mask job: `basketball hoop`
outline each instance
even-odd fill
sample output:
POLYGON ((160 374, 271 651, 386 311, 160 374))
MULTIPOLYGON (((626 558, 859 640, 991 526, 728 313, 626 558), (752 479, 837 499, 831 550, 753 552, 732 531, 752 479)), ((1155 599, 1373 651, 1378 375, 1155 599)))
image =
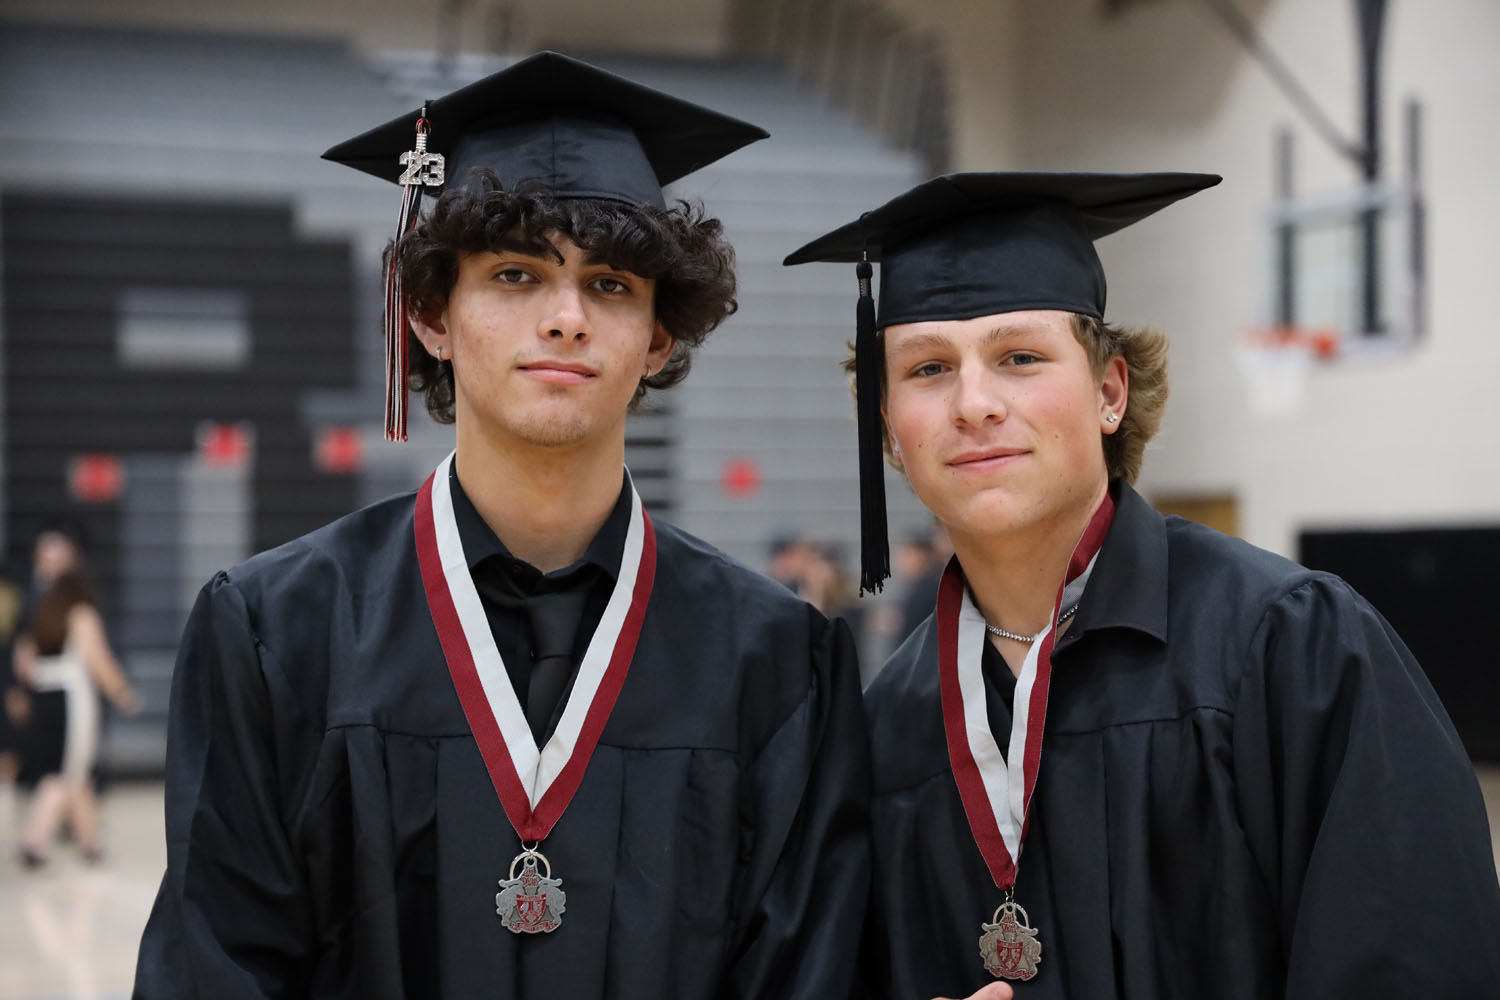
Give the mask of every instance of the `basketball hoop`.
POLYGON ((1238 366, 1245 379, 1250 410, 1257 417, 1272 418, 1298 413, 1305 395, 1309 374, 1316 363, 1330 361, 1340 356, 1341 338, 1337 329, 1329 327, 1311 328, 1283 326, 1255 330, 1246 335, 1237 351, 1238 366))

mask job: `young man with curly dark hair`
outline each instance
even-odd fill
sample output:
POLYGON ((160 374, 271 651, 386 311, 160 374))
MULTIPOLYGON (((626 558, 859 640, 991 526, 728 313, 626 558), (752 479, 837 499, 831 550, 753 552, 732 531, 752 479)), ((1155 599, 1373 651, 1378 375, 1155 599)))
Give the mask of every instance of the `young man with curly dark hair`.
POLYGON ((218 575, 205 589, 188 625, 174 681, 167 795, 168 869, 141 948, 137 997, 404 997, 818 998, 847 995, 868 884, 867 759, 852 641, 846 627, 644 510, 624 466, 625 416, 645 391, 670 387, 686 375, 695 348, 734 308, 734 257, 718 222, 687 206, 667 207, 660 186, 765 135, 760 130, 561 56, 543 53, 330 151, 329 157, 407 184, 400 236, 388 252, 389 433, 402 437, 407 386, 422 392, 432 417, 455 425, 456 449, 424 485, 218 575), (442 191, 424 216, 420 188, 442 191))
MULTIPOLYGON (((1500 899, 1485 812, 1472 766, 1422 670, 1383 618, 1343 582, 1151 508, 1131 487, 1167 400, 1165 336, 1104 322, 1106 280, 1092 242, 1219 181, 1209 174, 953 174, 919 186, 788 258, 880 262, 880 306, 865 302, 855 361, 861 441, 878 472, 882 439, 916 494, 945 527, 955 549, 931 615, 892 656, 865 692, 872 746, 873 900, 862 967, 871 996, 918 1000, 941 996, 1158 1000, 1500 996, 1500 899)), ((866 525, 876 577, 885 527, 876 501, 866 525)))

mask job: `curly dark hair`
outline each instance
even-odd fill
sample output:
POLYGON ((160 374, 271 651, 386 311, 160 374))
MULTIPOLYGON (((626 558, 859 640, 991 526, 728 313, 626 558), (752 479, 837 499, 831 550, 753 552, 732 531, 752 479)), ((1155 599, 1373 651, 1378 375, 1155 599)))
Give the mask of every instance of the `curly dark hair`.
MULTIPOLYGON (((737 307, 734 252, 718 220, 707 217, 702 206, 683 202, 665 209, 601 199, 559 199, 542 185, 524 185, 506 192, 492 173, 481 172, 473 186, 446 191, 412 231, 386 248, 398 266, 406 307, 412 315, 431 316, 443 310, 456 282, 461 258, 467 253, 513 251, 560 258, 549 237, 565 236, 591 257, 655 282, 654 314, 676 341, 668 361, 657 373, 641 380, 631 406, 638 404, 648 389, 666 389, 680 382, 690 370, 693 353, 737 307)), ((424 393, 428 413, 441 424, 454 422, 454 384, 451 362, 435 360, 409 328, 407 338, 411 390, 424 393)))

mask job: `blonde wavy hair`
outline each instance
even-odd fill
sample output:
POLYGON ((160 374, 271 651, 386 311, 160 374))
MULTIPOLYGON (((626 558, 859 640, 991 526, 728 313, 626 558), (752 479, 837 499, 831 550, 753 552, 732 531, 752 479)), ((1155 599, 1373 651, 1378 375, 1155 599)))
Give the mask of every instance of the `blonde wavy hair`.
MULTIPOLYGON (((1086 315, 1069 313, 1072 332, 1089 357, 1091 370, 1096 381, 1101 380, 1112 357, 1120 356, 1125 360, 1128 373, 1127 404, 1118 429, 1111 435, 1100 434, 1109 477, 1134 483, 1139 475, 1146 446, 1159 430, 1169 394, 1168 362, 1169 342, 1165 334, 1157 328, 1116 326, 1086 315)), ((851 343, 842 365, 850 377, 851 392, 858 394, 853 379, 855 367, 853 347, 851 343)), ((888 428, 882 427, 883 446, 888 460, 895 468, 902 468, 892 455, 888 428)), ((882 363, 882 399, 885 393, 884 367, 882 363)), ((879 334, 883 350, 884 330, 879 334)))
POLYGON ((1169 342, 1164 333, 1157 328, 1115 326, 1089 316, 1070 314, 1072 332, 1090 358, 1091 369, 1096 380, 1101 379, 1111 359, 1118 355, 1125 360, 1128 372, 1128 391, 1125 411, 1114 434, 1101 436, 1109 476, 1133 484, 1139 475, 1146 446, 1159 430, 1169 394, 1168 362, 1169 342))

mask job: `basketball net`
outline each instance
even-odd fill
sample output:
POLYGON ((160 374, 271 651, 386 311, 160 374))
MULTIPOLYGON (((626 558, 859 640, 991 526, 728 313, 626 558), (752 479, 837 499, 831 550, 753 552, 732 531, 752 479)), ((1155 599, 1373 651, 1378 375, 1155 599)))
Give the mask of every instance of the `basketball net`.
POLYGON ((1305 397, 1310 373, 1317 364, 1330 361, 1340 356, 1340 334, 1332 328, 1310 328, 1291 326, 1256 329, 1243 338, 1236 352, 1237 365, 1245 381, 1250 411, 1254 416, 1268 419, 1298 414, 1305 397))

